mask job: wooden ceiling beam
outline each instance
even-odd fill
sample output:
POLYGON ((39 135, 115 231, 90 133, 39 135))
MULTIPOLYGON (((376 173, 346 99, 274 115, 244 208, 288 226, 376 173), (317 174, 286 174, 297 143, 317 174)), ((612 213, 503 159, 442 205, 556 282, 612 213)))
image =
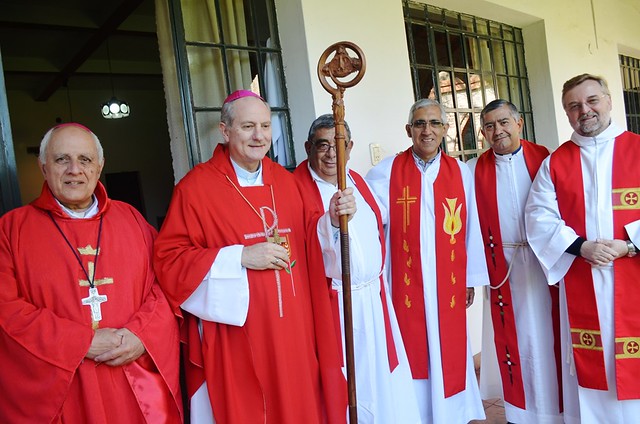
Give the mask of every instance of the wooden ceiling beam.
POLYGON ((71 74, 79 68, 112 33, 125 21, 142 2, 144 0, 124 0, 114 12, 95 32, 85 44, 68 62, 63 68, 49 83, 36 98, 37 101, 47 101, 51 95, 55 93, 59 88, 65 84, 71 74))

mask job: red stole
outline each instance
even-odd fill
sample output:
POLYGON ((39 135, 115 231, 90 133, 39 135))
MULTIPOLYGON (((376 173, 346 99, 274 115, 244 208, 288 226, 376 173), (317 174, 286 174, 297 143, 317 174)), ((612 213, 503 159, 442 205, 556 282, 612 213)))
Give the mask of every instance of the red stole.
MULTIPOLYGON (((591 267, 586 261, 576 258, 564 278, 574 359, 580 386, 593 389, 608 390, 601 335, 591 267)), ((640 273, 640 263, 637 258, 622 257, 614 261, 614 306, 616 385, 619 400, 640 399, 640 381, 637 377, 640 373, 640 320, 638 316, 638 307, 640 300, 637 277, 640 273)), ((636 134, 625 132, 614 141, 611 193, 615 239, 628 239, 624 225, 640 219, 640 205, 637 200, 640 193, 640 169, 630 153, 640 148, 640 140, 636 134)), ((583 185, 580 149, 574 142, 566 142, 551 157, 551 175, 556 191, 561 218, 580 236, 586 238, 585 210, 586 206, 583 185)))
MULTIPOLYGON (((441 153, 439 173, 434 183, 435 236, 438 317, 445 398, 465 390, 466 380, 466 247, 466 201, 462 177, 456 160, 441 153)), ((391 251, 392 271, 392 298, 414 379, 427 379, 429 359, 421 261, 420 227, 422 176, 416 165, 411 147, 395 158, 391 171, 389 198, 390 228, 390 245, 397 247, 391 251)))
MULTIPOLYGON (((516 330, 516 325, 509 279, 500 288, 490 290, 491 312, 494 331, 494 340, 502 382, 504 400, 521 409, 526 409, 525 394, 522 377, 519 351, 516 330)), ((475 171, 476 196, 479 204, 478 211, 488 270, 492 287, 501 283, 507 274, 508 266, 504 253, 501 235, 498 209, 495 153, 490 149, 479 157, 475 171)), ((542 162, 549 154, 548 150, 525 140, 520 140, 529 176, 533 180, 542 162)), ((556 365, 560 364, 559 346, 558 291, 556 287, 550 287, 553 315, 556 358, 556 365)))
MULTIPOLYGON (((376 217, 381 246, 382 267, 384 267, 384 262, 386 255, 386 247, 381 214, 377 203, 368 186, 362 177, 354 171, 350 169, 349 174, 368 205, 373 211, 376 217)), ((319 190, 309 171, 307 159, 296 168, 294 174, 301 177, 296 179, 301 189, 301 193, 304 198, 312 197, 316 208, 321 211, 325 210, 319 190), (307 195, 313 192, 313 196, 307 195)), ((399 363, 391 328, 384 281, 381 268, 380 281, 380 294, 382 305, 385 327, 386 344, 390 371, 393 371, 399 363)), ((335 291, 331 290, 332 295, 331 298, 334 315, 337 340, 341 347, 342 338, 339 319, 338 298, 335 291)))

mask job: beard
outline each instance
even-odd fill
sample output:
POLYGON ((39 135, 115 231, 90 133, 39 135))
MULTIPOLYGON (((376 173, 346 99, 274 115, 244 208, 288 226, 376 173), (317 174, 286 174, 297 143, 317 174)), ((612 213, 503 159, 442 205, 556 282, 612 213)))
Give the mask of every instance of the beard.
POLYGON ((587 136, 595 136, 599 134, 605 130, 609 123, 601 120, 599 114, 588 114, 580 119, 578 122, 578 131, 580 135, 587 136), (586 117, 587 118, 595 118, 595 121, 591 119, 587 120, 582 119, 586 117))

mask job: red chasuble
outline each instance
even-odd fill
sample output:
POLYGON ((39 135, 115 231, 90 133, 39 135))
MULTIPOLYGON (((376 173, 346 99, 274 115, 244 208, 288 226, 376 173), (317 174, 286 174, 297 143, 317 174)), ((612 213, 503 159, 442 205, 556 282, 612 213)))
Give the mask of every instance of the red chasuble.
POLYGON ((179 344, 177 323, 164 296, 156 282, 151 263, 152 247, 155 231, 134 208, 121 202, 109 200, 99 182, 95 192, 100 208, 97 216, 86 219, 72 219, 63 212, 45 183, 40 197, 31 204, 9 212, 0 219, 0 360, 2 367, 0 379, 0 423, 43 423, 58 422, 83 424, 114 422, 139 423, 152 422, 181 423, 181 399, 178 380, 179 344), (127 328, 140 338, 147 352, 131 364, 113 367, 84 358, 90 346, 93 335, 90 307, 80 301, 89 295, 87 279, 71 248, 57 229, 52 219, 56 222, 90 274, 95 270, 94 280, 100 294, 108 298, 101 306, 102 317, 99 328, 127 328), (97 234, 101 218, 103 226, 97 266, 95 262, 97 234))
MULTIPOLYGON (((466 247, 466 200, 462 178, 457 162, 454 158, 441 154, 439 174, 434 182, 434 200, 435 220, 436 271, 438 296, 437 300, 445 397, 449 397, 464 390, 466 385, 466 270, 467 264, 466 247)), ((428 379, 428 364, 429 360, 421 262, 420 227, 421 199, 422 191, 421 180, 422 176, 415 163, 411 147, 395 158, 391 169, 389 199, 391 244, 394 248, 391 253, 392 269, 392 298, 414 379, 428 379)))
MULTIPOLYGON (((576 258, 564 278, 573 350, 579 384, 583 387, 602 390, 608 390, 596 299, 590 265, 586 261, 576 258)), ((637 309, 640 304, 640 293, 637 277, 640 273, 640 259, 624 257, 613 261, 614 279, 614 296, 615 356, 617 394, 619 400, 640 399, 640 316, 637 309)), ((625 132, 615 139, 613 158, 611 193, 613 212, 614 239, 628 239, 624 225, 640 219, 640 204, 637 199, 640 192, 640 171, 634 154, 640 147, 640 136, 629 132, 625 132)), ((586 238, 585 211, 586 207, 583 185, 583 178, 579 146, 572 142, 565 142, 551 156, 550 169, 557 195, 559 209, 562 218, 579 236, 586 238)))
MULTIPOLYGON (((486 207, 478 207, 479 218, 485 249, 485 254, 492 288, 490 292, 491 300, 491 313, 494 331, 494 339, 501 376, 504 399, 511 404, 522 409, 526 409, 525 394, 522 377, 514 311, 509 280, 497 288, 506 277, 509 267, 504 255, 498 211, 496 171, 496 163, 494 151, 490 149, 478 158, 475 173, 475 181, 478 203, 486 207)), ((549 154, 548 149, 525 140, 520 140, 529 176, 533 180, 542 162, 549 154)), ((560 379, 560 359, 558 305, 558 288, 550 287, 554 328, 557 371, 560 379)))
POLYGON ((293 175, 267 158, 262 161, 263 186, 240 187, 231 163, 227 146, 221 143, 208 162, 197 166, 185 176, 175 188, 168 214, 156 243, 155 266, 161 283, 177 315, 184 316, 183 335, 186 344, 187 384, 190 397, 206 379, 214 416, 218 423, 319 423, 323 422, 342 423, 346 420, 347 400, 346 383, 341 370, 341 353, 336 342, 327 287, 316 228, 318 216, 307 218, 293 175), (258 209, 265 206, 277 211, 279 236, 285 238, 290 252, 291 272, 279 271, 281 290, 279 294, 275 270, 247 270, 250 297, 248 315, 243 327, 202 320, 202 341, 199 335, 196 318, 180 310, 180 306, 202 282, 221 248, 233 245, 251 245, 265 241, 264 225, 248 203, 258 209), (279 310, 279 298, 282 306, 282 317, 279 310))
MULTIPOLYGON (((321 195, 319 190, 309 171, 307 159, 295 169, 294 174, 297 178, 296 180, 300 187, 303 198, 307 204, 321 212, 325 211, 321 195)), ((386 254, 386 245, 381 213, 374 197, 364 179, 355 171, 349 169, 349 174, 368 205, 373 211, 376 218, 378 233, 380 237, 382 265, 383 267, 386 254)), ((384 282, 381 271, 380 280, 380 294, 384 318, 386 342, 390 371, 393 371, 399 363, 391 328, 384 282)), ((340 321, 337 292, 331 289, 331 295, 337 338, 341 346, 342 339, 340 321)), ((331 279, 328 279, 329 289, 331 286, 331 279)))

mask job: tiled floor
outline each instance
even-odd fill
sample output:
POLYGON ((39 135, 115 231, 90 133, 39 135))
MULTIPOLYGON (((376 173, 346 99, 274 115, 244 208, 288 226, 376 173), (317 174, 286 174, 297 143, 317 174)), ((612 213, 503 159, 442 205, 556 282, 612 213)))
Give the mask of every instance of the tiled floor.
POLYGON ((502 399, 492 399, 483 401, 486 416, 486 420, 474 420, 469 423, 476 424, 482 423, 489 424, 504 424, 507 422, 506 419, 502 399))
MULTIPOLYGON (((507 422, 506 418, 502 399, 491 399, 489 400, 483 400, 484 407, 486 416, 486 420, 476 420, 470 421, 470 424, 478 424, 482 423, 487 424, 504 424, 507 422)), ((476 374, 479 378, 480 364, 480 354, 474 355, 474 362, 476 366, 476 374)))

